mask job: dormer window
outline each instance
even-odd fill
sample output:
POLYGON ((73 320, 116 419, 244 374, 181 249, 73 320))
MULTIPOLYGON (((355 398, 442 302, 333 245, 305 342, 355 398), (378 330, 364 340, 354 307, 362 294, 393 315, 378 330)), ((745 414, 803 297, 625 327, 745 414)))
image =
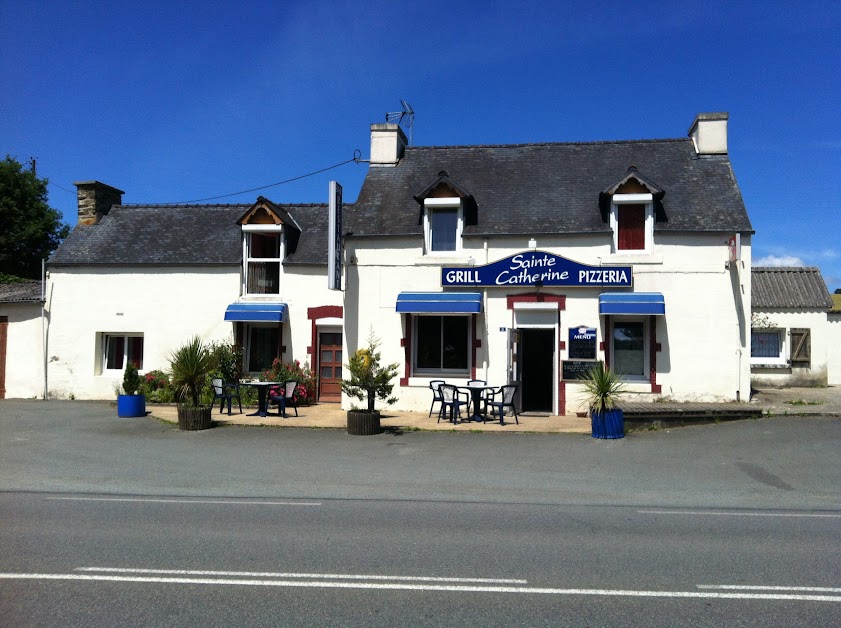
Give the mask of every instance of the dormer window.
POLYGON ((614 252, 618 253, 629 252, 648 252, 652 251, 654 218, 652 194, 614 194, 611 211, 610 221, 614 234, 614 252))
POLYGON ((294 219, 284 208, 273 203, 267 199, 259 197, 257 203, 239 219, 243 236, 243 296, 260 296, 265 295, 278 296, 282 293, 283 281, 282 263, 286 256, 294 253, 301 231, 294 219))
POLYGON ((643 253, 652 253, 655 220, 667 220, 662 208, 662 198, 666 193, 638 171, 635 167, 631 166, 624 177, 614 185, 600 193, 599 202, 603 221, 608 222, 613 233, 612 249, 614 254, 643 253))
POLYGON ((283 240, 282 228, 270 232, 258 231, 245 233, 246 251, 245 282, 247 295, 280 295, 281 263, 283 259, 283 240))
POLYGON ((414 198, 421 207, 418 220, 418 224, 423 226, 425 255, 445 255, 462 251, 462 238, 465 225, 477 225, 477 205, 472 195, 450 178, 446 171, 440 171, 436 179, 414 198))
POLYGON ((455 252, 461 250, 461 239, 464 221, 461 200, 457 198, 426 198, 424 202, 424 218, 425 252, 430 254, 455 252))

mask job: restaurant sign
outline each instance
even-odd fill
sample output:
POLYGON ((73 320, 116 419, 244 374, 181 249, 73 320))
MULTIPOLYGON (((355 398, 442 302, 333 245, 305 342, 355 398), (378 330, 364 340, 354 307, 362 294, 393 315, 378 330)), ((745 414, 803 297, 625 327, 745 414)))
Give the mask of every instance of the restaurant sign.
POLYGON ((441 286, 558 286, 581 287, 632 287, 632 266, 590 266, 550 253, 539 251, 528 251, 513 255, 483 266, 461 267, 441 267, 441 286))

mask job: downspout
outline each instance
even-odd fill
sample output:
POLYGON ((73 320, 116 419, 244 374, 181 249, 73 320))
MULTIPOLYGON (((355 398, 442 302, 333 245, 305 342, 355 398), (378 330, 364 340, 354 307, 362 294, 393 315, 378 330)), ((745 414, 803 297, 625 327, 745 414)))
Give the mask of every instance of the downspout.
POLYGON ((42 344, 43 366, 43 381, 44 385, 43 394, 43 399, 47 401, 48 389, 48 372, 47 343, 46 328, 45 305, 45 285, 46 273, 45 264, 46 260, 42 259, 41 311, 42 331, 42 344))

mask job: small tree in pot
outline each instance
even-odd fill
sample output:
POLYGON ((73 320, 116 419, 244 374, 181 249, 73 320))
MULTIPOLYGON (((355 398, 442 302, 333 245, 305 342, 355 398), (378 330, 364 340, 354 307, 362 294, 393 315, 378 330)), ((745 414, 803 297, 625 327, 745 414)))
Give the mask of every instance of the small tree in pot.
POLYGON ((396 362, 385 366, 380 364, 381 356, 378 350, 379 342, 375 337, 372 330, 369 335, 367 348, 362 348, 350 357, 347 367, 351 377, 342 381, 342 389, 344 393, 361 401, 367 399, 367 410, 349 410, 347 416, 347 429, 349 434, 358 435, 380 434, 380 414, 375 408, 376 399, 380 399, 390 405, 396 402, 396 397, 391 397, 393 386, 391 380, 397 376, 399 367, 396 362))
POLYGON ((624 418, 622 410, 616 407, 616 402, 619 396, 625 392, 624 379, 606 367, 600 362, 588 372, 586 377, 582 382, 587 393, 586 401, 591 417, 592 436, 595 438, 612 439, 624 437, 624 418))
POLYGON ((197 430, 206 429, 212 427, 211 414, 212 407, 208 404, 201 405, 202 390, 206 384, 208 378, 214 367, 214 363, 212 355, 199 336, 194 336, 189 342, 172 352, 170 359, 170 363, 172 374, 172 382, 176 389, 176 398, 181 401, 178 406, 179 428, 183 430, 197 430))
POLYGON ((137 368, 134 364, 128 363, 125 369, 122 386, 122 394, 118 394, 117 404, 118 412, 118 416, 124 418, 145 416, 145 395, 137 393, 141 383, 141 379, 137 368))

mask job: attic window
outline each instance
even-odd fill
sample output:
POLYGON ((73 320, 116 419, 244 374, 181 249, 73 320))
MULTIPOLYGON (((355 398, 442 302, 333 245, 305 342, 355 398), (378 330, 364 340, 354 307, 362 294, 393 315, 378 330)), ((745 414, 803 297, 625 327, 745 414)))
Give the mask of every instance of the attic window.
POLYGON ((461 199, 457 197, 447 197, 443 198, 425 198, 424 203, 424 220, 425 254, 443 254, 461 251, 461 239, 464 221, 463 210, 461 199))
POLYGON ((284 250, 283 233, 279 229, 271 231, 250 231, 245 233, 246 258, 245 273, 246 295, 280 295, 281 264, 284 250))
POLYGON ((653 195, 651 191, 634 177, 631 177, 618 186, 612 196, 610 221, 614 234, 614 253, 651 252, 653 245, 653 228, 654 224, 653 195))

